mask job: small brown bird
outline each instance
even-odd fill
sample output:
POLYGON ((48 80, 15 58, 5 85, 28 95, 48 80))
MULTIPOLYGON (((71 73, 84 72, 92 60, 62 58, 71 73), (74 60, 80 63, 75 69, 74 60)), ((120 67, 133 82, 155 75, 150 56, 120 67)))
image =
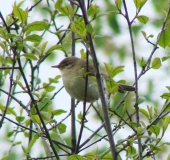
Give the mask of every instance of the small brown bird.
MULTIPOLYGON (((87 64, 85 59, 83 59, 71 56, 64 59, 57 65, 51 67, 57 68, 60 70, 64 86, 66 90, 71 97, 76 99, 79 101, 84 101, 85 99, 85 78, 87 74, 88 74, 88 79, 87 90, 86 101, 92 103, 97 100, 100 98, 98 97, 100 97, 98 88, 97 83, 95 80, 95 71, 92 63, 89 62, 88 67, 88 73, 86 71, 86 64, 87 64)), ((122 84, 118 84, 119 86, 119 92, 130 91, 134 91, 135 89, 134 87, 122 84)))

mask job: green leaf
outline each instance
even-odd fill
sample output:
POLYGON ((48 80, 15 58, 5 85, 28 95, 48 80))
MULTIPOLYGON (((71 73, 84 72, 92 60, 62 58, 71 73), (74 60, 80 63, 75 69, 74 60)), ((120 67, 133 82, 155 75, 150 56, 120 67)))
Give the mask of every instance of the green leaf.
POLYGON ((63 0, 57 0, 55 4, 55 9, 60 9, 63 3, 63 0))
POLYGON ((119 88, 117 83, 115 81, 111 80, 108 80, 110 81, 106 81, 106 83, 107 91, 111 94, 113 94, 118 91, 119 88))
POLYGON ((18 123, 20 123, 24 121, 25 117, 23 116, 17 116, 16 119, 18 123))
POLYGON ((36 21, 27 25, 27 30, 34 31, 40 31, 44 30, 48 28, 48 24, 46 22, 40 21, 36 21))
POLYGON ((76 21, 72 21, 70 28, 72 29, 70 30, 74 32, 83 39, 87 36, 87 32, 84 22, 85 21, 81 18, 77 19, 76 21))
POLYGON ((30 35, 25 38, 25 41, 35 42, 40 43, 40 42, 42 39, 42 37, 38 35, 34 34, 30 35))
POLYGON ((66 132, 66 128, 68 127, 64 124, 62 123, 57 126, 57 127, 60 133, 61 134, 66 132))
POLYGON ((166 56, 168 57, 162 57, 162 62, 166 61, 166 60, 170 59, 170 56, 166 56))
POLYGON ((27 153, 30 153, 31 149, 37 140, 39 139, 40 135, 39 134, 35 134, 32 138, 29 144, 27 149, 27 153))
POLYGON ((75 11, 71 5, 64 6, 60 6, 60 5, 59 3, 57 7, 56 5, 58 12, 59 10, 62 16, 66 16, 71 20, 74 15, 75 11))
POLYGON ((147 16, 141 15, 137 17, 138 21, 144 24, 146 24, 148 22, 149 18, 147 16))
POLYGON ((137 125, 138 126, 136 122, 129 122, 129 125, 133 126, 131 127, 136 127, 137 129, 137 125))
POLYGON ((21 141, 18 141, 14 143, 13 146, 16 146, 21 144, 21 141))
POLYGON ((139 111, 143 114, 148 118, 149 118, 149 115, 146 110, 145 110, 141 108, 139 108, 139 111))
POLYGON ((128 156, 136 154, 136 149, 132 146, 130 146, 127 148, 128 156))
POLYGON ((43 88, 48 92, 53 92, 51 91, 55 90, 56 87, 54 86, 50 86, 43 88))
POLYGON ((140 1, 140 6, 143 7, 144 5, 147 1, 148 0, 140 0, 141 2, 140 1))
POLYGON ((105 63, 104 63, 108 76, 111 78, 115 77, 116 75, 124 71, 123 67, 124 69, 124 66, 120 66, 114 67, 109 64, 105 63))
POLYGON ((170 123, 170 116, 169 116, 165 118, 163 124, 163 131, 162 136, 163 136, 167 128, 170 123))
POLYGON ((14 82, 20 86, 22 88, 24 88, 21 81, 17 80, 14 80, 14 82))
POLYGON ((170 92, 170 86, 166 86, 166 87, 170 92))
POLYGON ((163 16, 165 19, 167 15, 167 11, 162 9, 161 12, 162 10, 163 16))
POLYGON ((122 9, 121 8, 122 0, 115 0, 115 3, 118 10, 122 9))
POLYGON ((27 20, 28 14, 28 9, 25 10, 25 11, 18 7, 19 6, 14 5, 13 10, 13 14, 14 12, 15 17, 17 17, 19 21, 23 23, 27 20))
POLYGON ((0 46, 5 52, 6 48, 6 47, 4 43, 0 42, 0 46))
POLYGON ((93 34, 94 31, 92 25, 90 24, 89 23, 86 27, 88 33, 93 34))
POLYGON ((34 54, 30 53, 24 53, 23 56, 30 60, 37 60, 37 58, 34 54))
POLYGON ((60 50, 64 51, 63 46, 61 45, 55 45, 53 46, 46 51, 45 54, 48 54, 55 50, 60 50))
POLYGON ((144 133, 145 132, 145 128, 143 128, 140 126, 138 127, 137 128, 137 134, 140 135, 144 133))
POLYGON ((160 132, 160 128, 154 125, 152 125, 148 130, 157 136, 158 136, 160 132))
POLYGON ((82 156, 78 155, 72 155, 68 157, 68 160, 85 160, 82 156))
POLYGON ((99 6, 92 4, 89 8, 87 12, 88 14, 88 16, 90 16, 94 18, 97 16, 99 10, 99 6))
POLYGON ((9 159, 9 155, 7 156, 5 156, 0 159, 2 160, 8 160, 9 159))
POLYGON ((32 120, 40 125, 41 125, 41 121, 38 115, 32 115, 31 117, 31 121, 32 120))
POLYGON ((147 1, 148 0, 134 0, 134 3, 137 9, 141 9, 147 1))
POLYGON ((145 39, 147 39, 147 35, 145 31, 141 31, 143 36, 144 36, 145 39))
POLYGON ((170 98, 170 93, 163 93, 165 94, 161 95, 161 98, 169 100, 170 98))
POLYGON ((49 78, 49 82, 52 83, 58 83, 58 81, 61 77, 61 75, 58 75, 53 78, 49 78))
POLYGON ((136 7, 138 10, 140 7, 140 0, 133 0, 136 7))
POLYGON ((150 66, 154 69, 159 69, 161 66, 162 65, 161 62, 160 58, 156 57, 156 59, 155 57, 152 63, 152 66, 150 66))
MULTIPOLYGON (((12 107, 14 108, 11 107, 8 107, 7 109, 7 113, 10 114, 11 114, 15 116, 17 116, 17 115, 14 109, 16 108, 12 107)), ((6 107, 0 103, 0 109, 2 112, 3 113, 6 107)))
POLYGON ((161 149, 155 145, 153 144, 148 144, 148 147, 149 145, 151 149, 155 151, 153 152, 160 151, 161 151, 161 149))
POLYGON ((43 43, 42 42, 41 49, 41 54, 43 54, 46 48, 48 42, 47 41, 43 43))
POLYGON ((170 42, 170 32, 168 30, 164 30, 166 31, 162 31, 164 32, 162 33, 158 43, 161 47, 165 48, 170 42))
POLYGON ((140 66, 143 67, 144 67, 146 63, 144 58, 142 57, 141 61, 140 62, 140 66))
POLYGON ((60 114, 67 113, 67 111, 60 109, 52 111, 52 115, 55 116, 62 115, 60 114))
POLYGON ((9 132, 7 134, 8 139, 9 138, 14 135, 14 131, 9 132))
POLYGON ((25 155, 27 155, 28 154, 26 149, 22 144, 22 150, 25 155))

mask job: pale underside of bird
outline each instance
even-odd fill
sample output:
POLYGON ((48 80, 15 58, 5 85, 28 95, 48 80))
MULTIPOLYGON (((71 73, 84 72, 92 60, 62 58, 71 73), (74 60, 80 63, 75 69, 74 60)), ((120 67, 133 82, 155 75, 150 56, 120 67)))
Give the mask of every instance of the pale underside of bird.
MULTIPOLYGON (((57 68, 60 70, 62 78, 63 83, 66 90, 71 97, 76 99, 79 101, 84 101, 92 103, 97 100, 98 100, 100 96, 96 79, 95 74, 95 70, 92 63, 90 62, 86 63, 88 62, 84 59, 79 58, 71 56, 64 59, 57 65, 51 67, 57 68), (89 65, 88 66, 88 67, 85 66, 89 65)), ((124 91, 134 91, 135 89, 134 87, 122 84, 118 84, 118 91, 122 93, 124 93, 124 91)), ((106 75, 102 73, 101 76, 103 80, 103 82, 105 85, 105 81, 108 81, 107 75, 106 75)), ((104 85, 103 84, 104 88, 103 86, 104 91, 106 90, 106 86, 104 85)))

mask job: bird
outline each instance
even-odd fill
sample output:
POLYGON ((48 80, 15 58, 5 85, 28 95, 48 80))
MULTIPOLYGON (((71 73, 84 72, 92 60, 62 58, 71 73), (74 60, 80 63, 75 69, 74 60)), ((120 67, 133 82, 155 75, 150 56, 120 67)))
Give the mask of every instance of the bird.
MULTIPOLYGON (((96 101, 100 98, 97 82, 95 79, 95 70, 93 64, 94 63, 89 62, 88 65, 88 69, 86 68, 87 62, 85 59, 79 58, 74 56, 70 56, 63 59, 58 65, 52 66, 53 68, 57 68, 60 70, 63 83, 65 88, 67 92, 70 96, 78 101, 85 101, 91 103, 95 102, 96 101), (87 91, 85 96, 86 78, 88 74, 87 87, 87 91)), ((135 88, 132 86, 130 86, 122 84, 118 84, 119 89, 118 90, 119 92, 124 93, 124 91, 135 91, 135 88)), ((106 77, 108 76, 102 73, 103 76, 106 77)))

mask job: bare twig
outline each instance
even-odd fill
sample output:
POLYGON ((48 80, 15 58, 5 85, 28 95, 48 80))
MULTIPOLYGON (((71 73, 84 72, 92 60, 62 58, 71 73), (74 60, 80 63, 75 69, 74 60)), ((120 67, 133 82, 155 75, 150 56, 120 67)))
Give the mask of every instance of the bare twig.
MULTIPOLYGON (((133 59, 134 67, 135 83, 135 96, 136 96, 135 100, 135 104, 134 106, 136 110, 136 119, 137 125, 139 128, 140 124, 139 113, 138 98, 139 97, 138 94, 138 85, 137 70, 136 54, 135 49, 134 42, 132 30, 132 23, 130 21, 127 8, 126 3, 126 2, 127 1, 123 0, 123 4, 125 11, 125 17, 127 21, 128 24, 130 37, 132 50, 133 59)), ((139 156, 139 160, 142 160, 142 145, 141 140, 142 139, 138 138, 138 148, 139 156)))
MULTIPOLYGON (((102 104, 102 109, 103 109, 106 129, 107 134, 108 134, 111 151, 111 155, 112 154, 114 160, 117 160, 117 154, 114 140, 113 138, 111 126, 108 112, 106 98, 103 89, 102 79, 100 73, 99 69, 96 55, 92 38, 90 34, 88 32, 87 35, 87 40, 89 44, 90 52, 92 57, 93 63, 96 73, 96 77, 99 90, 101 102, 102 104)), ((83 0, 78 0, 78 2, 80 6, 83 16, 85 24, 86 25, 90 24, 88 19, 85 5, 85 1, 83 0)))

